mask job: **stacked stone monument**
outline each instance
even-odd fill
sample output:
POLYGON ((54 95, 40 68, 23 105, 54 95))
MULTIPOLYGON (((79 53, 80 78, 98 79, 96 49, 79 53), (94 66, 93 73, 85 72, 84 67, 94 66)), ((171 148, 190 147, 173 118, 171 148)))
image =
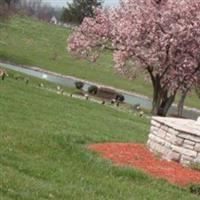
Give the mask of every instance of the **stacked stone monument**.
POLYGON ((184 165, 189 165, 195 163, 200 163, 200 118, 196 121, 193 120, 183 119, 163 117, 152 117, 151 123, 151 127, 148 141, 147 143, 150 150, 162 158, 169 161, 174 161, 182 163, 184 165))

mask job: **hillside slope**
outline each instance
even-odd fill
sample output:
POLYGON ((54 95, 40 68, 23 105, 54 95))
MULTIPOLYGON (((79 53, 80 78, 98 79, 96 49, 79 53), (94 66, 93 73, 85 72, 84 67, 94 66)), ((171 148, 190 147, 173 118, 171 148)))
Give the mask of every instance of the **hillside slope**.
MULTIPOLYGON (((71 30, 41 22, 30 18, 14 17, 8 24, 0 23, 0 59, 9 61, 20 64, 33 65, 53 71, 74 76, 103 84, 112 86, 145 95, 151 97, 152 95, 152 88, 150 84, 144 83, 143 76, 138 77, 135 81, 130 81, 116 73, 113 67, 114 63, 112 60, 112 56, 111 52, 105 52, 100 59, 95 64, 88 61, 75 58, 70 55, 69 54, 66 49, 67 45, 67 36, 70 34, 71 30)), ((186 104, 192 107, 200 108, 200 101, 194 93, 187 98, 186 104)))
POLYGON ((163 181, 153 179, 136 170, 113 166, 109 161, 104 161, 97 155, 88 151, 87 145, 92 143, 113 142, 146 142, 149 126, 147 120, 138 118, 129 113, 119 112, 107 107, 93 103, 69 98, 50 93, 46 91, 35 88, 32 84, 27 85, 22 81, 9 78, 4 81, 0 81, 0 103, 1 107, 0 118, 0 180, 0 199, 6 200, 17 199, 23 200, 27 199, 31 200, 48 199, 67 200, 65 199, 98 200, 102 199, 113 200, 133 200, 135 199, 140 200, 149 199, 149 200, 166 199, 175 200, 180 199, 184 200, 199 199, 190 194, 185 190, 171 185, 163 181))
POLYGON ((11 20, 8 25, 2 24, 0 31, 0 59, 8 60, 16 63, 30 65, 34 65, 57 72, 82 78, 101 83, 129 90, 138 91, 142 89, 140 85, 134 84, 128 80, 123 78, 114 71, 113 67, 112 54, 107 52, 99 59, 97 63, 92 63, 88 61, 75 58, 70 55, 69 54, 66 49, 67 45, 67 37, 71 30, 41 22, 33 19, 16 17, 11 20))

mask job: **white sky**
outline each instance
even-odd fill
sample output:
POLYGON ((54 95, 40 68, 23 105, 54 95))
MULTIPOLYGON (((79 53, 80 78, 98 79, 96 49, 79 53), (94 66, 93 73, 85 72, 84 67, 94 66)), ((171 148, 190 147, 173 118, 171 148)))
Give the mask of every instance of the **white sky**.
MULTIPOLYGON (((61 7, 65 6, 67 1, 68 2, 71 0, 43 0, 43 2, 51 3, 52 6, 61 7)), ((104 0, 104 4, 110 6, 112 6, 118 4, 119 0, 104 0)))

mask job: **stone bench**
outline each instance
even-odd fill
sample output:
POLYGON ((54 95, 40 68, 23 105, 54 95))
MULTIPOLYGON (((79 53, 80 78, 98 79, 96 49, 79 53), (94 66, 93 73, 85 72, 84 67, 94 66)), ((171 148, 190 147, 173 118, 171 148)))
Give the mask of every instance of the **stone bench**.
POLYGON ((192 120, 164 117, 152 117, 151 123, 151 127, 149 137, 147 144, 150 150, 164 159, 170 161, 174 161, 182 163, 184 165, 189 165, 193 163, 200 163, 200 118, 196 121, 192 120))

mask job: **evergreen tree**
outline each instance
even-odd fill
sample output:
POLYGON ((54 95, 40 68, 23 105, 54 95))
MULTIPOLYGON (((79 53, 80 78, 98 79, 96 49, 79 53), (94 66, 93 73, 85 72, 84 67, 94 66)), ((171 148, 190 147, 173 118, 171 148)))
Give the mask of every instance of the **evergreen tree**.
POLYGON ((71 23, 75 23, 80 24, 86 16, 87 17, 93 17, 94 15, 94 8, 97 7, 101 7, 102 3, 102 0, 73 0, 73 2, 71 3, 67 3, 67 8, 64 9, 61 17, 62 21, 71 23))

